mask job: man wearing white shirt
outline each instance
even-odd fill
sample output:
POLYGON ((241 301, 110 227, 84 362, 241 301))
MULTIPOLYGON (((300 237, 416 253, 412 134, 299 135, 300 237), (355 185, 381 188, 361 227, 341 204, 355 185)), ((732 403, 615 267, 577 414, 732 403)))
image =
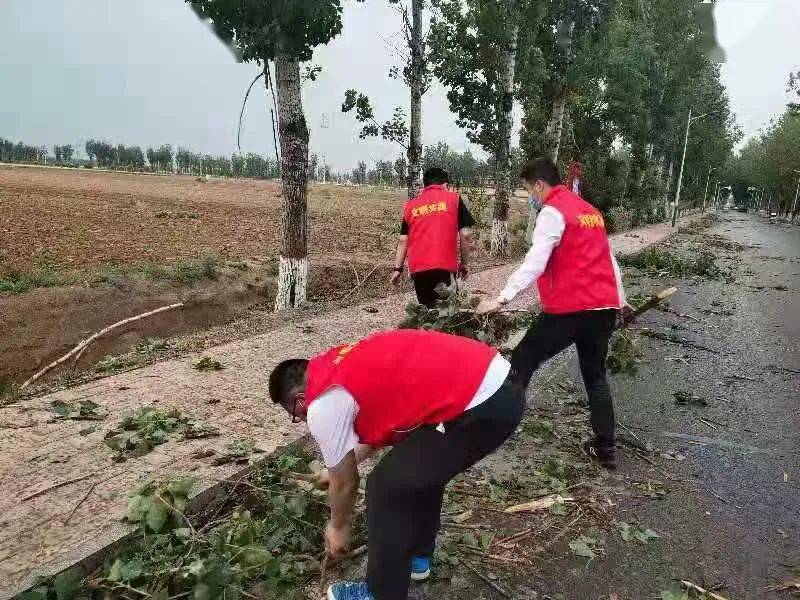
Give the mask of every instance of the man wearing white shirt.
POLYGON ((620 270, 609 243, 602 214, 594 207, 563 185, 556 165, 548 158, 539 158, 530 162, 522 169, 521 178, 532 198, 542 205, 533 233, 532 245, 523 262, 511 276, 496 298, 482 302, 478 309, 481 314, 497 311, 524 290, 537 283, 542 309, 540 317, 513 352, 511 365, 525 388, 540 364, 572 345, 576 345, 582 374, 589 398, 591 421, 595 436, 584 448, 606 468, 615 468, 615 425, 613 404, 606 374, 606 360, 610 336, 614 330, 619 311, 626 305, 620 270))
POLYGON ((357 464, 377 448, 393 446, 369 475, 367 489, 368 561, 366 581, 334 583, 328 590, 328 600, 406 600, 411 579, 423 579, 429 575, 445 487, 450 480, 499 447, 516 429, 524 411, 524 394, 512 376, 510 365, 495 349, 470 339, 430 331, 396 330, 377 333, 354 344, 335 347, 309 360, 296 359, 280 363, 270 376, 270 397, 295 418, 306 421, 327 465, 331 519, 324 533, 329 554, 335 557, 343 554, 349 542, 351 520, 359 484, 357 464))

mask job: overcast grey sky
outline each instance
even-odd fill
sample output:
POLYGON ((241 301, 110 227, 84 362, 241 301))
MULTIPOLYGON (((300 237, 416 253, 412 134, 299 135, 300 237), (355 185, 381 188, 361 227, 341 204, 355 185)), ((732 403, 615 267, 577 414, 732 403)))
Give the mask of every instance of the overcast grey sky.
MULTIPOLYGON (((40 145, 72 143, 80 147, 90 137, 143 146, 170 143, 202 152, 229 154, 236 150, 236 126, 243 93, 258 70, 254 65, 238 64, 180 0, 0 0, 0 136, 40 145)), ((359 159, 395 158, 402 151, 395 144, 359 140, 354 119, 339 112, 344 90, 353 86, 372 96, 380 117, 389 114, 395 104, 407 105, 407 90, 386 74, 397 61, 388 47, 400 26, 396 13, 384 2, 376 0, 362 4, 345 0, 344 32, 328 46, 317 51, 314 62, 325 68, 318 81, 306 86, 304 97, 312 135, 311 147, 337 169, 351 169, 359 159)), ((800 0, 721 0, 717 8, 718 38, 728 53, 723 75, 742 129, 750 136, 781 112, 786 102, 785 86, 790 71, 800 68, 800 0)), ((443 88, 435 84, 424 100, 424 144, 443 140, 459 150, 469 146, 448 108, 443 88)), ((242 137, 242 151, 273 153, 265 88, 259 85, 251 96, 242 137)))

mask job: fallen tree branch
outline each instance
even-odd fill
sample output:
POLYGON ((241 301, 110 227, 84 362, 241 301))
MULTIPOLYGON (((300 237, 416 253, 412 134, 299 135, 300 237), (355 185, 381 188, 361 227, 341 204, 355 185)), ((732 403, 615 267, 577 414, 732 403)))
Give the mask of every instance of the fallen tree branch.
POLYGON ((86 493, 82 497, 79 501, 72 509, 68 515, 63 521, 62 524, 67 525, 69 521, 77 510, 88 498, 96 487, 97 483, 96 481, 91 484, 86 493))
POLYGON ((113 330, 126 324, 146 318, 167 311, 183 307, 184 303, 178 303, 167 306, 119 321, 94 334, 74 347, 70 352, 48 365, 39 371, 21 385, 19 389, 25 389, 51 370, 74 356, 73 363, 77 363, 85 350, 90 344, 100 337, 113 330))
POLYGON ((728 600, 728 599, 711 591, 705 589, 693 583, 686 580, 681 580, 681 584, 688 588, 698 592, 699 593, 707 595, 714 600, 728 600))
POLYGON ((37 491, 22 498, 21 501, 24 502, 39 496, 48 492, 55 489, 74 483, 84 480, 90 477, 94 476, 95 473, 92 473, 75 478, 69 480, 65 480, 49 486, 37 491))
POLYGON ((348 298, 363 286, 374 273, 378 269, 379 265, 376 265, 356 286, 341 298, 342 300, 348 298))
POLYGON ((504 597, 511 599, 512 595, 505 590, 479 571, 473 566, 461 558, 459 557, 459 561, 462 565, 466 567, 474 574, 485 583, 504 597))

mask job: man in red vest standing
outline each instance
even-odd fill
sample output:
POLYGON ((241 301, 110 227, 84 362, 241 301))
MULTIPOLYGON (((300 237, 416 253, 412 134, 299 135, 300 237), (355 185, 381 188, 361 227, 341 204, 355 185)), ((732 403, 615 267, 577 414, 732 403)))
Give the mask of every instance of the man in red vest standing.
POLYGON ((457 272, 465 279, 471 244, 471 228, 474 224, 474 220, 458 194, 448 189, 449 177, 446 171, 438 168, 431 168, 426 171, 423 177, 424 188, 417 198, 410 200, 405 204, 401 230, 391 281, 396 284, 400 281, 406 256, 419 303, 432 308, 440 297, 435 290, 441 284, 452 285, 457 272), (459 246, 461 250, 461 260, 459 266, 459 246))
POLYGON ((532 197, 542 205, 533 234, 532 245, 522 264, 510 277, 505 287, 495 299, 483 301, 477 310, 482 314, 495 311, 536 282, 543 311, 538 321, 527 333, 512 355, 512 367, 518 375, 520 384, 526 388, 535 370, 541 363, 572 345, 576 345, 581 371, 589 398, 591 421, 595 436, 585 447, 586 451, 602 465, 611 469, 615 468, 615 423, 612 399, 606 373, 606 360, 610 336, 614 331, 619 311, 626 305, 620 270, 611 250, 602 214, 594 207, 563 185, 556 165, 548 158, 538 158, 525 165, 521 174, 522 181, 532 197))
POLYGON ((270 396, 296 419, 305 420, 319 447, 328 470, 328 490, 331 518, 325 532, 328 555, 340 557, 349 545, 351 521, 359 487, 358 463, 378 448, 394 445, 370 473, 367 486, 368 564, 366 581, 334 583, 327 591, 328 600, 406 600, 411 579, 421 580, 430 575, 430 563, 437 533, 446 483, 500 446, 520 424, 524 408, 523 388, 513 383, 510 364, 491 347, 466 338, 428 331, 395 330, 375 334, 354 344, 332 348, 309 361, 296 359, 280 363, 270 375, 270 396))

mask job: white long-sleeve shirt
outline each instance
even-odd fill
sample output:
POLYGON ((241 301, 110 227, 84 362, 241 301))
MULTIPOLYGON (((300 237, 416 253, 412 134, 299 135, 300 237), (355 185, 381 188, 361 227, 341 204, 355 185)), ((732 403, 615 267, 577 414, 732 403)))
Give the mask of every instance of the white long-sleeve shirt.
MULTIPOLYGON (((520 293, 533 285, 544 272, 554 250, 560 243, 566 227, 564 218, 560 211, 550 206, 544 206, 538 215, 533 233, 531 247, 522 263, 509 278, 506 285, 500 294, 499 299, 504 302, 510 302, 520 293)), ((611 259, 617 283, 621 306, 626 302, 626 298, 619 266, 612 252, 611 259)))

